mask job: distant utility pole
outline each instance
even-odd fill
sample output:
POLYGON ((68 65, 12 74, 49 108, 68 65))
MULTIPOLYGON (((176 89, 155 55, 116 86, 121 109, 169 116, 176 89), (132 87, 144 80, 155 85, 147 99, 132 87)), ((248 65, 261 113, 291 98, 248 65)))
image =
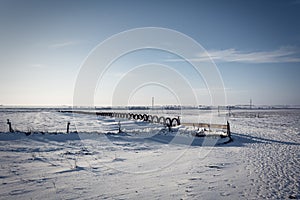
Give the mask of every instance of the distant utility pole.
POLYGON ((152 97, 152 110, 154 110, 154 97, 152 97))
POLYGON ((252 99, 250 97, 250 109, 252 109, 252 99))

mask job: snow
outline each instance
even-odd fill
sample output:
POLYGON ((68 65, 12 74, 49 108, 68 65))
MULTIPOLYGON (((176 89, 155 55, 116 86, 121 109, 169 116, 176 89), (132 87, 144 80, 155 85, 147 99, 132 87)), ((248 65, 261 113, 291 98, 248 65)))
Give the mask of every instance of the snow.
MULTIPOLYGON (((145 122, 111 118, 57 112, 51 109, 9 109, 1 108, 0 113, 0 199, 136 199, 260 199, 264 198, 273 199, 300 199, 299 185, 300 109, 279 110, 234 110, 232 115, 229 119, 223 112, 219 118, 216 113, 205 111, 201 112, 190 110, 185 112, 182 118, 187 121, 203 121, 224 122, 228 119, 231 125, 233 141, 225 144, 227 138, 212 137, 196 138, 191 135, 196 131, 189 127, 180 126, 175 128, 170 133, 164 125, 150 124, 145 122), (7 118, 11 121, 14 129, 21 132, 8 133, 7 118), (71 121, 70 134, 65 134, 67 121, 71 121), (118 133, 118 124, 120 120, 122 133, 118 133), (31 132, 27 137, 24 132, 31 132)), ((175 117, 179 113, 173 113, 175 117)))

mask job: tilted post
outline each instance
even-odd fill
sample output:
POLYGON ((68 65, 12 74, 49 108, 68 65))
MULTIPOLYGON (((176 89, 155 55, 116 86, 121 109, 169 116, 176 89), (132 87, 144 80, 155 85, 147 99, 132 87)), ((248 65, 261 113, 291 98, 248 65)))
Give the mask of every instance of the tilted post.
POLYGON ((67 124, 67 133, 69 133, 69 129, 70 123, 69 121, 67 124))

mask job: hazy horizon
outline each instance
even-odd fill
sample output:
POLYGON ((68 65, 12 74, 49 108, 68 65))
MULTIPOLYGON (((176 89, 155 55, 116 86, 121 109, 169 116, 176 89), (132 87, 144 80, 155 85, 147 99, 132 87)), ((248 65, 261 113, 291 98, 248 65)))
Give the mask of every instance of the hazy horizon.
MULTIPOLYGON (((0 103, 0 108, 7 107, 18 107, 22 108, 31 107, 41 108, 45 107, 45 108, 49 107, 50 108, 69 107, 76 107, 80 108, 80 107, 84 108, 89 106, 75 106, 71 104, 67 105, 61 104, 63 105, 46 105, 38 104, 34 105, 10 104, 2 105, 0 103)), ((253 109, 257 108, 270 107, 278 108, 282 107, 291 108, 300 108, 300 104, 252 104, 253 109)), ((151 109, 152 105, 126 105, 128 106, 116 105, 113 106, 109 105, 95 105, 89 107, 92 108, 117 108, 136 107, 147 107, 151 109)), ((156 108, 165 107, 191 107, 219 107, 215 105, 175 105, 167 104, 165 105, 157 105, 153 106, 156 108)), ((248 104, 229 104, 224 106, 234 106, 239 107, 239 106, 247 108, 251 106, 248 104)))

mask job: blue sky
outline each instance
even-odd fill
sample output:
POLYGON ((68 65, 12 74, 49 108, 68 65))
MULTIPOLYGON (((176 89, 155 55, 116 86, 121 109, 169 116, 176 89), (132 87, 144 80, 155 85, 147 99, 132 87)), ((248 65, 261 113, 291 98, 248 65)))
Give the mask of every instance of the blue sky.
MULTIPOLYGON (((228 104, 248 104, 251 97, 254 104, 283 104, 300 105, 300 99, 300 19, 300 1, 296 0, 268 1, 203 1, 199 0, 193 1, 50 1, 30 1, 0 0, 0 104, 7 105, 72 105, 74 86, 83 61, 94 47, 112 35, 134 28, 147 27, 162 27, 172 29, 183 33, 194 39, 205 48, 216 64, 221 74, 226 91, 228 104)), ((160 95, 161 104, 175 103, 169 97, 165 97, 159 92, 147 88, 144 92, 140 91, 140 96, 136 95, 137 104, 148 104, 151 96, 160 95), (145 92, 150 93, 146 100, 141 99, 145 92)), ((176 65, 185 69, 184 63, 175 58, 163 64, 176 65)), ((199 54, 190 59, 195 61, 203 59, 203 55, 199 54)), ((202 100, 199 93, 200 103, 210 104, 206 97, 202 100)), ((99 104, 109 104, 105 101, 94 100, 99 104)), ((117 73, 121 68, 117 66, 113 73, 117 73)), ((141 55, 137 54, 135 58, 142 59, 141 55)), ((124 59, 128 66, 132 64, 124 59)), ((103 94, 96 98, 102 99, 103 94)), ((155 53, 150 55, 154 58, 155 53)))

